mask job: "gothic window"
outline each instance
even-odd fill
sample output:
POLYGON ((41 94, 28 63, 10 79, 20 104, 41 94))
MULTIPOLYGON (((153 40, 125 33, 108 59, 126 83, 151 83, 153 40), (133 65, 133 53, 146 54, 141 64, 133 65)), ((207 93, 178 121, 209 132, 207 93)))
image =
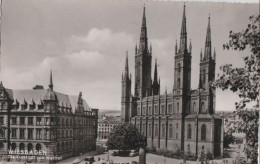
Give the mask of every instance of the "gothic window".
POLYGON ((150 106, 148 107, 149 113, 149 115, 152 115, 152 106, 150 106))
POLYGON ((195 113, 196 109, 196 102, 194 102, 193 101, 192 112, 195 113))
POLYGON ((180 82, 181 84, 180 78, 178 78, 177 83, 177 88, 180 88, 180 82))
POLYGON ((178 139, 178 133, 176 133, 176 139, 178 139))
POLYGON ((158 126, 159 125, 155 124, 155 137, 158 137, 158 126))
POLYGON ((188 131, 187 134, 188 132, 187 137, 189 139, 191 139, 192 131, 191 125, 189 123, 188 127, 188 131))
POLYGON ((168 104, 168 114, 172 114, 172 104, 168 104))
POLYGON ((161 105, 161 114, 165 114, 165 106, 163 105, 161 105))
POLYGON ((150 137, 151 136, 152 128, 151 124, 149 124, 148 136, 150 137))
POLYGON ((205 103, 203 101, 201 104, 201 113, 206 113, 205 103))
POLYGON ((178 129, 178 122, 176 125, 176 129, 178 129))
POLYGON ((143 111, 142 115, 146 115, 146 107, 143 107, 143 111))
POLYGON ((4 130, 0 129, 0 138, 3 138, 4 136, 4 130))
POLYGON ((206 78, 206 70, 204 70, 206 69, 202 70, 202 87, 205 88, 206 78))
POLYGON ((137 115, 141 115, 140 107, 138 107, 137 110, 137 115))
POLYGON ((0 124, 1 126, 4 122, 4 117, 0 117, 0 124))
POLYGON ((139 132, 139 124, 137 124, 137 128, 139 132))
POLYGON ((162 137, 165 137, 165 126, 166 125, 162 124, 162 137))
POLYGON ((178 77, 180 77, 181 71, 181 65, 182 64, 178 63, 177 68, 178 73, 178 77))
POLYGON ((145 124, 143 124, 143 126, 142 130, 144 137, 146 135, 145 132, 146 131, 145 124))
POLYGON ((201 140, 206 140, 206 125, 202 125, 201 132, 201 140))
POLYGON ((155 114, 158 114, 158 105, 155 105, 155 114))
POLYGON ((179 102, 177 102, 177 113, 179 113, 179 109, 180 107, 179 102))
POLYGON ((169 138, 172 138, 173 136, 173 127, 171 123, 169 126, 169 138))

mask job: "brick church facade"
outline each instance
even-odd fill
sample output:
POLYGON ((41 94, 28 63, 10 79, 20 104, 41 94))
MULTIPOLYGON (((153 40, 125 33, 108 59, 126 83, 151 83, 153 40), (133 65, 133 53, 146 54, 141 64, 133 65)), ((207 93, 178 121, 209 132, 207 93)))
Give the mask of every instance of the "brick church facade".
POLYGON ((157 149, 167 149, 174 152, 181 150, 194 156, 198 157, 199 153, 202 149, 212 154, 214 157, 223 155, 223 119, 215 114, 215 90, 210 87, 210 81, 215 80, 215 71, 216 51, 212 52, 211 39, 210 16, 208 19, 208 23, 204 53, 200 53, 200 68, 199 85, 197 89, 191 89, 191 72, 192 46, 190 42, 188 49, 186 23, 186 14, 184 5, 179 47, 176 41, 175 51, 174 70, 168 72, 174 74, 174 80, 173 91, 168 94, 166 89, 164 94, 160 94, 160 79, 158 79, 157 66, 157 62, 155 59, 154 74, 153 81, 151 77, 152 57, 152 48, 148 46, 148 42, 145 11, 144 7, 139 47, 136 46, 135 53, 135 68, 134 95, 132 95, 131 90, 132 77, 129 75, 128 58, 128 53, 126 57, 125 69, 122 76, 121 118, 123 122, 131 122, 135 124, 140 133, 147 137, 148 147, 154 147, 157 149))

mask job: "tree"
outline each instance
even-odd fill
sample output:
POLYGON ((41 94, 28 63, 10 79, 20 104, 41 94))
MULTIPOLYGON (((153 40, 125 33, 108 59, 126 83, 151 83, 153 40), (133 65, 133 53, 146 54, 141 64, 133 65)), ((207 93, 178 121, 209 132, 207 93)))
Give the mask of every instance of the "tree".
POLYGON ((224 148, 228 148, 230 146, 228 145, 234 143, 235 139, 233 135, 231 134, 233 133, 229 133, 225 132, 224 135, 224 141, 223 145, 224 143, 224 148))
POLYGON ((142 147, 145 148, 147 144, 146 139, 145 137, 140 134, 135 126, 131 123, 124 123, 124 124, 117 126, 114 128, 112 133, 111 133, 109 138, 107 142, 108 149, 110 150, 115 149, 124 152, 142 147))
POLYGON ((223 48, 228 50, 231 49, 246 52, 245 57, 243 58, 245 66, 240 68, 234 68, 231 64, 220 66, 221 73, 213 83, 213 87, 217 87, 223 90, 229 89, 234 92, 236 92, 241 99, 241 101, 236 103, 236 109, 235 113, 241 121, 234 124, 230 123, 230 131, 242 132, 246 134, 246 138, 247 142, 244 150, 248 158, 251 159, 252 163, 257 163, 258 151, 258 137, 259 115, 259 104, 260 82, 260 33, 259 31, 260 15, 256 16, 249 16, 250 23, 245 30, 236 33, 230 30, 229 38, 230 38, 229 42, 223 45, 223 48), (247 104, 250 102, 254 102, 257 101, 257 105, 253 108, 247 108, 247 104))

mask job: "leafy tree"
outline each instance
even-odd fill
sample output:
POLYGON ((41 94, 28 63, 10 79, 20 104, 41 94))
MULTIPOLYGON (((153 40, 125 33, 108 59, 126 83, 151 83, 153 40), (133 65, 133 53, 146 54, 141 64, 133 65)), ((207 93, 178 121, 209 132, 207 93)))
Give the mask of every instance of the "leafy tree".
POLYGON ((224 148, 228 148, 230 146, 228 145, 234 143, 235 139, 233 135, 231 134, 233 133, 229 133, 225 132, 224 135, 224 141, 223 145, 224 143, 224 148))
POLYGON ((117 126, 114 128, 112 133, 111 133, 109 138, 107 142, 108 149, 110 150, 114 149, 125 152, 142 147, 144 148, 147 145, 146 138, 140 134, 135 126, 131 123, 124 123, 124 124, 117 126))
POLYGON ((230 31, 229 38, 230 38, 229 42, 223 45, 223 48, 228 50, 231 49, 246 52, 245 57, 243 57, 244 63, 244 67, 239 68, 235 68, 230 64, 224 65, 220 67, 221 72, 218 76, 217 80, 213 84, 214 87, 222 88, 222 90, 230 89, 231 91, 236 92, 241 99, 241 101, 236 103, 236 109, 235 114, 242 120, 230 126, 232 132, 233 131, 242 132, 246 134, 247 142, 245 148, 245 152, 248 158, 251 159, 252 163, 257 163, 258 151, 258 137, 259 115, 259 104, 260 82, 260 33, 259 31, 260 15, 257 16, 249 16, 250 24, 247 25, 246 29, 240 32, 236 32, 230 31), (246 105, 250 102, 255 102, 256 100, 258 103, 254 108, 248 109, 246 105))

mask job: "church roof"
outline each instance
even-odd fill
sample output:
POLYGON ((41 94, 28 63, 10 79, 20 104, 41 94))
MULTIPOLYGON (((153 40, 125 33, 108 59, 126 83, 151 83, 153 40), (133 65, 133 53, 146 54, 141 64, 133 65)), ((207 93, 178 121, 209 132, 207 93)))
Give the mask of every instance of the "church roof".
MULTIPOLYGON (((48 91, 47 89, 39 89, 35 90, 31 89, 6 89, 11 99, 16 101, 22 104, 24 101, 29 103, 32 102, 32 101, 37 103, 38 104, 43 100, 45 96, 48 91)), ((75 112, 75 108, 77 107, 78 96, 72 95, 68 95, 61 93, 53 91, 56 94, 58 103, 61 106, 62 103, 64 106, 65 107, 72 107, 73 114, 75 112)), ((86 100, 83 99, 83 105, 86 111, 90 111, 89 105, 87 104, 86 100)))

